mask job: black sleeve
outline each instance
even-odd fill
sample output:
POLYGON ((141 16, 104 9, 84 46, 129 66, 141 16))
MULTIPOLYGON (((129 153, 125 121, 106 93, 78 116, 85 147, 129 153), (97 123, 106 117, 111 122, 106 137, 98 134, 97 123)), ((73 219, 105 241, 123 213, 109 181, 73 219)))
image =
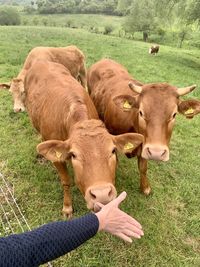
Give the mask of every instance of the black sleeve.
POLYGON ((82 217, 68 221, 55 222, 47 224, 29 232, 13 235, 7 236, 9 237, 0 238, 0 267, 33 267, 45 263, 65 254, 70 251, 76 248, 86 241, 92 237, 97 233, 99 226, 99 222, 97 216, 91 213, 82 217))

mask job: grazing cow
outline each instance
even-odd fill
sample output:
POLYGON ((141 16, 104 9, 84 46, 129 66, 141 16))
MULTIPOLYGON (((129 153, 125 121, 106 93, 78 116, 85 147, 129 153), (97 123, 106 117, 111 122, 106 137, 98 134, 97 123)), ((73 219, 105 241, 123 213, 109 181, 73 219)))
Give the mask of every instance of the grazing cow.
POLYGON ((75 78, 81 83, 83 87, 87 88, 86 81, 86 68, 84 62, 85 58, 82 52, 75 46, 70 46, 66 47, 37 47, 32 49, 28 55, 26 59, 22 69, 16 78, 15 78, 9 83, 4 83, 0 84, 0 88, 5 89, 5 88, 9 89, 12 94, 14 103, 14 112, 25 111, 24 100, 25 102, 24 95, 24 79, 26 75, 27 71, 32 65, 34 61, 39 59, 41 60, 45 60, 59 63, 63 65, 70 70, 71 75, 75 78))
POLYGON ((159 51, 159 45, 155 45, 151 46, 151 48, 149 48, 149 54, 156 55, 159 51))
POLYGON ((144 141, 143 146, 133 153, 128 153, 128 158, 137 155, 138 159, 138 164, 140 175, 140 186, 143 193, 147 195, 150 193, 151 189, 146 175, 147 171, 147 159, 166 161, 169 159, 169 144, 176 115, 178 112, 184 115, 188 118, 191 118, 195 115, 200 112, 200 101, 192 100, 182 101, 179 97, 188 93, 195 89, 195 85, 184 88, 178 88, 166 83, 142 84, 132 78, 125 68, 116 62, 108 59, 103 59, 92 66, 88 71, 88 76, 87 80, 89 93, 97 109, 100 119, 102 119, 110 133, 115 134, 120 134, 128 132, 134 132, 144 134, 144 141))
POLYGON ((44 141, 37 146, 37 151, 42 155, 52 162, 58 171, 64 190, 64 196, 63 213, 70 217, 72 214, 72 208, 71 199, 69 191, 70 183, 70 178, 67 172, 65 161, 71 160, 75 175, 75 180, 77 185, 84 196, 89 209, 93 209, 96 201, 106 204, 116 197, 115 180, 115 170, 117 162, 116 151, 118 150, 124 153, 128 151, 132 152, 136 148, 142 144, 143 136, 139 134, 128 133, 117 136, 113 136, 109 134, 103 123, 98 118, 97 112, 89 96, 77 80, 72 77, 70 72, 62 65, 57 63, 44 61, 36 61, 28 71, 25 80, 26 105, 29 116, 34 126, 40 133, 44 141))

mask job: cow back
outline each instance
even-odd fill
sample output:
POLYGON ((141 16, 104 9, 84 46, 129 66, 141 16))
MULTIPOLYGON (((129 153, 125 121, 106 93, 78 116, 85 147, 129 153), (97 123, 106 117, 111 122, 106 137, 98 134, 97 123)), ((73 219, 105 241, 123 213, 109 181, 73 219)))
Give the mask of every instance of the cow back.
POLYGON ((78 121, 84 118, 85 119, 98 118, 96 110, 91 100, 81 85, 71 75, 70 71, 63 66, 63 65, 52 62, 44 61, 38 60, 40 61, 35 61, 31 68, 28 70, 25 82, 26 104, 27 110, 34 126, 41 134, 44 140, 53 139, 58 139, 63 140, 67 139, 71 126, 78 121))

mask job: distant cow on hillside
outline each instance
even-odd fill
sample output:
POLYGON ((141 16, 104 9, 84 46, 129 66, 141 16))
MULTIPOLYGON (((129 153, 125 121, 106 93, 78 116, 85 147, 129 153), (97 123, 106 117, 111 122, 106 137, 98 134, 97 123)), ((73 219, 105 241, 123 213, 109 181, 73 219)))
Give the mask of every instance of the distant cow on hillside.
POLYGON ((150 47, 149 50, 149 54, 156 55, 159 51, 159 45, 154 45, 150 47))
POLYGON ((191 118, 200 112, 200 101, 196 100, 181 100, 180 97, 189 93, 195 89, 196 85, 183 88, 178 88, 167 83, 163 83, 143 84, 132 78, 125 68, 117 62, 107 59, 103 59, 93 65, 88 71, 88 88, 91 97, 96 107, 100 117, 104 122, 110 133, 115 134, 120 134, 128 132, 135 132, 144 135, 144 139, 143 146, 133 153, 127 153, 128 157, 137 156, 140 175, 140 183, 141 191, 147 195, 151 192, 151 188, 147 178, 147 160, 152 160, 169 161, 169 144, 177 113, 182 113, 186 118, 191 118))
POLYGON ((117 151, 132 153, 143 141, 143 136, 139 134, 129 133, 116 136, 109 134, 102 121, 99 120, 95 107, 87 93, 80 84, 63 65, 57 63, 45 61, 36 61, 28 71, 25 80, 26 105, 29 116, 34 126, 41 134, 44 142, 40 143, 37 147, 37 151, 53 163, 59 174, 64 191, 63 213, 69 217, 72 215, 72 203, 70 195, 70 178, 67 171, 65 161, 70 160, 74 170, 76 183, 86 200, 88 209, 94 209, 95 202, 107 203, 116 197, 115 180, 115 171, 117 163, 117 151))
POLYGON ((24 100, 25 102, 24 89, 24 80, 27 72, 30 68, 34 62, 34 61, 39 59, 42 60, 47 60, 47 61, 59 63, 65 66, 70 71, 71 75, 81 83, 83 87, 87 88, 86 81, 86 76, 85 57, 81 50, 80 50, 75 46, 69 46, 65 47, 36 47, 31 50, 28 55, 26 59, 22 69, 16 78, 15 78, 9 83, 4 83, 0 84, 0 88, 5 89, 9 89, 12 94, 14 103, 14 112, 24 111, 25 109, 24 100))

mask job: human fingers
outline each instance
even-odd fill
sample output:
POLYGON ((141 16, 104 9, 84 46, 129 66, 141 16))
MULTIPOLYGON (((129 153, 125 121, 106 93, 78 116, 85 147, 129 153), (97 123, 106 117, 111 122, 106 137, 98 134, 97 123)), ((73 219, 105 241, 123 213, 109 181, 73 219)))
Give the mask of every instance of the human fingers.
POLYGON ((111 202, 114 206, 118 207, 121 202, 126 198, 127 194, 124 190, 118 197, 111 202))
POLYGON ((95 213, 100 211, 104 206, 102 203, 98 202, 97 201, 94 205, 94 211, 95 213))
POLYGON ((127 222, 126 223, 124 226, 124 229, 126 229, 136 233, 137 234, 143 236, 144 234, 143 230, 134 225, 131 224, 127 222))
POLYGON ((121 232, 124 234, 129 237, 133 237, 139 239, 141 238, 142 234, 143 233, 138 233, 137 231, 126 229, 125 229, 121 232))
POLYGON ((121 211, 123 215, 127 222, 134 226, 140 228, 138 229, 142 229, 142 225, 135 219, 126 213, 122 211, 121 211))
POLYGON ((126 242, 132 243, 132 239, 124 234, 122 233, 117 233, 114 235, 120 238, 126 242))

